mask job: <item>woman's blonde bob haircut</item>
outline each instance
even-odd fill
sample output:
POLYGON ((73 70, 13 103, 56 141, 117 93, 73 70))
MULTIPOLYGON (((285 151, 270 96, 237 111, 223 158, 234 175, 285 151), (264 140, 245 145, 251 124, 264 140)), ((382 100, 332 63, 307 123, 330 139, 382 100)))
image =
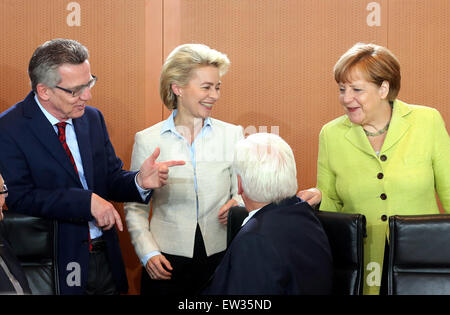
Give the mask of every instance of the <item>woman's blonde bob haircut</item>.
POLYGON ((355 70, 364 77, 366 81, 373 83, 379 86, 386 80, 389 84, 389 92, 387 96, 388 101, 394 101, 398 94, 400 89, 401 78, 400 69, 400 65, 396 57, 386 48, 378 45, 372 44, 357 43, 340 57, 334 67, 334 75, 337 83, 345 83, 351 81, 355 70))
POLYGON ((160 78, 160 96, 167 109, 172 110, 177 108, 177 99, 171 88, 172 84, 176 84, 182 87, 187 86, 191 77, 192 71, 197 68, 205 66, 214 66, 218 68, 220 76, 223 76, 228 70, 230 62, 226 55, 203 44, 184 44, 175 48, 168 56, 162 68, 160 78))

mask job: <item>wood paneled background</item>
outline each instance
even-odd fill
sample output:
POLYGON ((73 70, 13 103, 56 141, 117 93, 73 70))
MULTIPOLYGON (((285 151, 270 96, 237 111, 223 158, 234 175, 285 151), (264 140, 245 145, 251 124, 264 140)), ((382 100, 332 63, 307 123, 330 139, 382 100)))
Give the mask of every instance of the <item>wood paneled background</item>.
MULTIPOLYGON (((243 126, 247 134, 257 131, 278 132, 292 147, 296 156, 300 188, 307 188, 315 185, 318 134, 322 125, 343 113, 338 101, 338 92, 332 69, 339 56, 357 42, 371 42, 386 46, 399 58, 402 69, 402 85, 399 98, 407 102, 435 107, 441 112, 449 130, 450 120, 449 76, 450 70, 450 0, 440 0, 214 0, 0 0, 0 26, 2 30, 0 57, 0 112, 24 98, 30 89, 27 71, 28 62, 35 48, 46 40, 61 37, 76 39, 86 45, 90 51, 91 70, 99 77, 90 104, 99 108, 104 114, 115 150, 129 168, 135 133, 167 117, 169 113, 161 104, 158 91, 159 74, 163 60, 172 49, 182 43, 193 42, 204 43, 227 54, 232 64, 229 72, 223 77, 222 98, 214 109, 213 117, 243 126)), ((125 231, 119 235, 130 284, 130 294, 138 294, 141 268, 130 242, 129 233, 125 231)), ((123 216, 122 204, 115 204, 123 216)))

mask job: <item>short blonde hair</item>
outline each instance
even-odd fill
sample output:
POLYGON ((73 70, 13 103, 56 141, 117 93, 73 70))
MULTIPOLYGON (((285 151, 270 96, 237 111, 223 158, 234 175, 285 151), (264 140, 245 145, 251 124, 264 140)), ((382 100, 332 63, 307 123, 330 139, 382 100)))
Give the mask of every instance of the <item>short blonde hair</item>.
POLYGON ((363 75, 366 80, 379 86, 385 81, 389 82, 389 92, 386 98, 390 101, 394 101, 399 92, 401 83, 400 65, 394 54, 384 47, 378 45, 372 44, 357 43, 340 57, 334 67, 334 75, 337 83, 350 81, 353 70, 357 70, 363 75))
POLYGON ((160 79, 160 86, 159 90, 162 101, 169 110, 177 109, 177 99, 171 87, 174 83, 180 86, 186 86, 189 82, 191 76, 192 70, 204 66, 214 66, 218 68, 220 76, 223 76, 228 70, 230 62, 226 55, 203 44, 184 44, 175 48, 168 56, 162 68, 160 79))

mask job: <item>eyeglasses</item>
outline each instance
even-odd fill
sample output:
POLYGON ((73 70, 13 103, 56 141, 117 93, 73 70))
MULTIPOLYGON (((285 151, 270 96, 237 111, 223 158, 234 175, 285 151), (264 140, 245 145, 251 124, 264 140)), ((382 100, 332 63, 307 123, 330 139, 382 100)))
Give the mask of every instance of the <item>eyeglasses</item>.
POLYGON ((4 190, 0 191, 0 195, 3 194, 5 195, 5 199, 8 195, 8 190, 6 184, 3 184, 3 189, 4 190))
POLYGON ((60 87, 61 86, 55 86, 55 88, 57 88, 71 94, 73 98, 74 97, 78 97, 83 94, 86 88, 92 89, 95 85, 97 80, 97 78, 95 75, 91 75, 92 77, 92 78, 87 84, 79 86, 72 90, 60 87))

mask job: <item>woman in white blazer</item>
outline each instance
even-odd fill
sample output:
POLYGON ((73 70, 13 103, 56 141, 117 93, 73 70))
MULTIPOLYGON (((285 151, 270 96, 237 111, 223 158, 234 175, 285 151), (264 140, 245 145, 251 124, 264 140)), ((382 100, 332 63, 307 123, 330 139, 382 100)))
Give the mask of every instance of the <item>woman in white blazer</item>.
POLYGON ((125 203, 125 211, 127 226, 136 252, 144 267, 141 284, 141 294, 166 295, 194 294, 199 293, 205 283, 210 277, 221 259, 226 248, 226 220, 228 209, 232 206, 243 202, 237 194, 237 180, 231 169, 235 143, 243 137, 243 128, 210 117, 211 112, 220 96, 221 76, 227 72, 230 62, 226 55, 201 44, 185 44, 174 49, 167 58, 161 72, 160 81, 160 95, 163 102, 172 113, 169 118, 136 134, 131 163, 131 169, 138 169, 144 160, 158 147, 160 148, 159 160, 163 161, 175 159, 186 161, 185 165, 171 168, 166 185, 152 191, 151 205, 135 203, 125 203))

